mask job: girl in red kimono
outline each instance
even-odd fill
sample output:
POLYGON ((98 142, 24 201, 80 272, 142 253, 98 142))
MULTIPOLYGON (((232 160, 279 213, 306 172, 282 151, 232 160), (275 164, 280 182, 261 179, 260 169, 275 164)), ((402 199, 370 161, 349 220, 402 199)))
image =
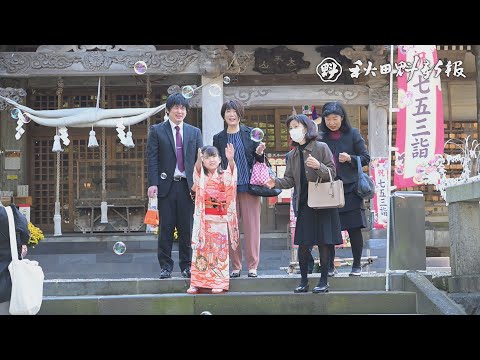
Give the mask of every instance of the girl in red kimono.
POLYGON ((218 150, 213 146, 206 146, 200 149, 198 155, 193 175, 194 181, 193 189, 196 193, 193 229, 192 234, 192 258, 190 287, 186 293, 193 294, 198 293, 199 289, 211 289, 211 293, 219 293, 229 290, 229 253, 228 249, 229 243, 234 250, 238 245, 239 232, 236 211, 236 191, 237 171, 234 159, 234 149, 232 144, 227 144, 225 151, 229 166, 223 171, 220 165, 221 160, 218 150))

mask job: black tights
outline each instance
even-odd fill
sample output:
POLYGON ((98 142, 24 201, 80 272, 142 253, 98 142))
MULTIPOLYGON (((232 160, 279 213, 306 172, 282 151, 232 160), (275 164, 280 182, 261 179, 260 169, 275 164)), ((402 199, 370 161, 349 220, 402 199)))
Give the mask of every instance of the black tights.
MULTIPOLYGON (((361 228, 355 228, 353 229, 348 229, 347 231, 349 235, 350 239, 353 261, 352 267, 361 267, 361 258, 363 250, 363 238, 361 228)), ((330 256, 330 269, 334 269, 335 248, 333 245, 330 250, 331 251, 330 256)))
MULTIPOLYGON (((319 282, 319 286, 325 286, 327 283, 328 271, 328 267, 329 266, 325 265, 330 263, 330 256, 333 250, 334 254, 334 245, 318 245, 319 252, 320 258, 320 269, 321 277, 319 282)), ((311 255, 310 250, 311 247, 307 245, 299 245, 298 250, 298 255, 299 263, 301 278, 301 285, 304 286, 308 283, 308 260, 311 255)))

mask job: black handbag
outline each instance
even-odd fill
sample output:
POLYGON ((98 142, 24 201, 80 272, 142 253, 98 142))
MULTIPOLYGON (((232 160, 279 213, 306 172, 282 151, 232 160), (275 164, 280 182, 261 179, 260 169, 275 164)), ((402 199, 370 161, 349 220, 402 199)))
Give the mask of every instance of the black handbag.
MULTIPOLYGON (((256 196, 267 197, 272 197, 277 196, 281 193, 282 189, 273 188, 271 189, 266 186, 260 185, 256 185, 248 184, 248 193, 249 193, 256 196)), ((264 161, 267 165, 269 169, 270 176, 272 177, 276 177, 275 173, 272 169, 270 162, 269 162, 267 157, 265 155, 264 160, 264 161)))
POLYGON ((357 156, 358 172, 358 182, 356 192, 358 196, 359 196, 363 199, 371 199, 374 197, 375 191, 375 185, 372 179, 366 174, 362 171, 361 161, 359 156, 357 156))

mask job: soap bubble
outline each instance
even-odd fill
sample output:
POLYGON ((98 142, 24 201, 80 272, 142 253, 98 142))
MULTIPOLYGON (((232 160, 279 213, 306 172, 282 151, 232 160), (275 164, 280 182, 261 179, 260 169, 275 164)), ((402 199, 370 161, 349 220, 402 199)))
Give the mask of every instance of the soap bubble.
POLYGON ((211 84, 208 91, 210 95, 216 97, 216 96, 220 96, 222 93, 222 91, 221 87, 217 84, 211 84))
POLYGON ((147 66, 145 62, 143 61, 137 61, 134 65, 134 69, 135 73, 140 75, 145 74, 147 70, 147 66))
POLYGON ((181 90, 182 95, 187 99, 189 99, 193 97, 194 95, 194 90, 192 86, 187 85, 182 87, 181 90))
POLYGON ((224 84, 229 84, 231 81, 230 77, 228 76, 224 76, 223 81, 224 84))
POLYGON ((21 111, 17 108, 13 109, 12 109, 11 113, 11 117, 16 120, 18 120, 18 113, 21 111))
POLYGON ((124 254, 126 250, 126 246, 123 242, 119 241, 113 245, 113 249, 114 253, 118 255, 122 255, 124 254))
POLYGON ((262 129, 258 128, 253 128, 251 131, 251 132, 250 136, 252 141, 258 142, 262 141, 264 137, 264 133, 262 129))

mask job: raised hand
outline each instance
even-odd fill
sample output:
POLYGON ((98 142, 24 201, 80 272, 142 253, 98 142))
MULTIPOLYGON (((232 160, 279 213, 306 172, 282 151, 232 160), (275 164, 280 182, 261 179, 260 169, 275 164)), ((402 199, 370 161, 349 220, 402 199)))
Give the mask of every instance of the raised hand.
POLYGON ((264 142, 260 142, 260 144, 258 145, 256 149, 256 153, 259 155, 262 155, 266 147, 266 146, 264 142))
POLYGON ((203 156, 201 148, 198 148, 196 164, 195 162, 195 168, 197 172, 200 172, 202 166, 203 156))
POLYGON ((306 162, 305 160, 305 165, 313 169, 319 169, 320 167, 320 162, 310 154, 309 153, 306 162))
POLYGON ((196 162, 200 164, 201 164, 203 160, 203 156, 201 148, 198 148, 197 154, 197 158, 196 162))
POLYGON ((345 152, 343 152, 339 154, 339 162, 343 163, 344 162, 351 162, 351 158, 349 154, 345 152))
POLYGON ((233 161, 234 159, 234 149, 233 144, 229 143, 227 143, 227 147, 225 149, 225 154, 228 161, 233 161))

